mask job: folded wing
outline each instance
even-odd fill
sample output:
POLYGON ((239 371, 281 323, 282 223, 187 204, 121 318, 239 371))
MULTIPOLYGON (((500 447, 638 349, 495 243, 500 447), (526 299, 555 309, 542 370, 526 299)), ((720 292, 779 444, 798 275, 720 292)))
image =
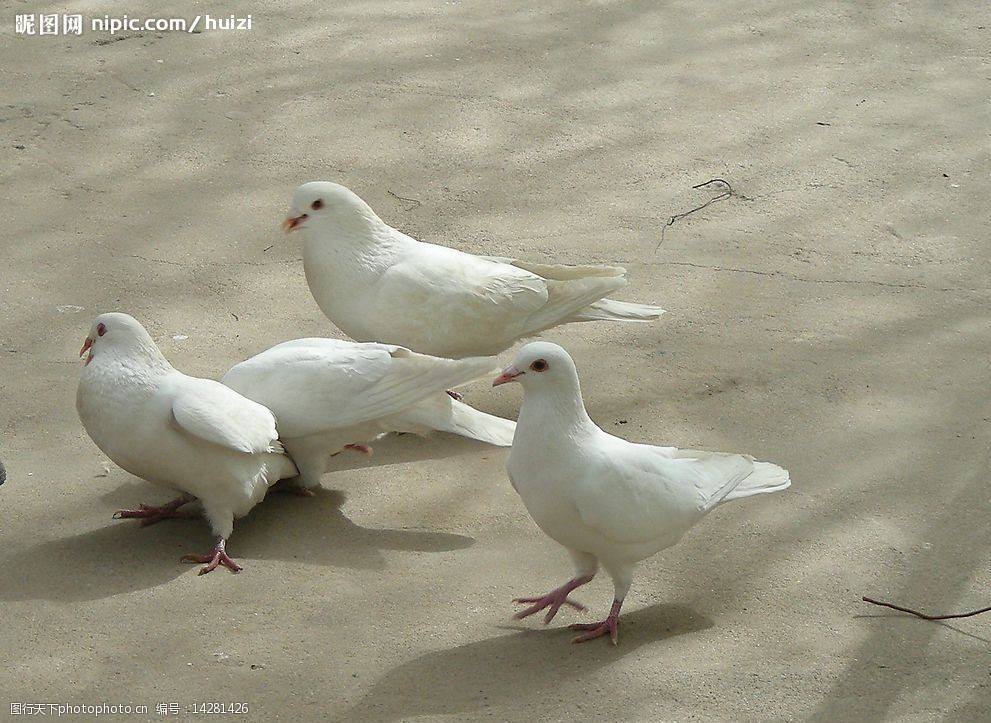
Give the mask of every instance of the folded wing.
POLYGON ((275 418, 270 410, 215 381, 177 375, 175 379, 164 385, 162 391, 172 399, 172 414, 176 424, 183 432, 217 445, 245 453, 281 452, 275 418))
POLYGON ((463 384, 490 373, 496 367, 494 358, 481 357, 453 360, 418 354, 402 347, 373 343, 355 343, 330 339, 308 338, 280 344, 233 367, 224 377, 223 383, 273 410, 278 419, 280 431, 284 438, 301 437, 350 426, 394 414, 426 397, 463 384))
MULTIPOLYGON (((755 473, 755 461, 747 455, 717 453, 625 443, 625 448, 613 443, 576 487, 576 499, 580 514, 584 522, 612 541, 625 544, 649 543, 673 535, 679 535, 704 514, 722 501, 735 498, 731 494, 755 473)), ((779 479, 778 486, 761 491, 782 489, 779 479)), ((788 473, 784 473, 785 487, 788 473)))
POLYGON ((392 266, 384 275, 383 293, 388 294, 390 305, 400 309, 412 305, 421 311, 419 318, 407 321, 421 326, 419 333, 429 335, 431 325, 437 334, 448 333, 451 328, 462 329, 468 335, 479 333, 477 326, 483 324, 483 331, 496 337, 517 338, 535 334, 569 319, 606 295, 626 285, 623 268, 604 266, 572 266, 529 263, 507 258, 475 256, 444 247, 421 243, 403 260, 392 266))

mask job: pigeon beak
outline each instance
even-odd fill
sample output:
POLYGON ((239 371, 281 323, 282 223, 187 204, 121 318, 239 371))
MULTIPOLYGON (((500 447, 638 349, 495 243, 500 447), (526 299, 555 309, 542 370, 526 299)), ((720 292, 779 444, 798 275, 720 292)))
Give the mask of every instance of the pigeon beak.
MULTIPOLYGON (((79 354, 80 358, 87 353, 86 352, 90 350, 93 345, 94 341, 92 338, 87 337, 83 344, 79 354)), ((88 365, 92 358, 92 355, 87 359, 84 365, 88 365)))
POLYGON ((290 216, 285 219, 282 226, 284 232, 288 233, 298 229, 304 221, 308 219, 308 214, 303 213, 299 216, 290 216))
POLYGON ((515 381, 516 381, 518 377, 525 373, 515 368, 517 367, 511 365, 502 371, 502 372, 493 382, 492 387, 515 381))

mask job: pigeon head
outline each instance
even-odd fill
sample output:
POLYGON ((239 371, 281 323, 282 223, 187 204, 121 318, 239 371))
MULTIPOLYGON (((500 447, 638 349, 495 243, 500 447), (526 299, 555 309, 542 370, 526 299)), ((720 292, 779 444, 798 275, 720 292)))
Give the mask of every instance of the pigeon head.
POLYGON ((317 181, 306 183, 297 188, 294 194, 288 216, 282 224, 286 233, 298 230, 311 231, 329 231, 367 228, 371 224, 381 224, 381 221, 371 208, 356 194, 344 186, 335 183, 317 181))
POLYGON ((139 322, 128 314, 113 312, 102 314, 95 319, 80 351, 80 357, 89 352, 84 365, 89 365, 94 358, 108 353, 119 358, 137 355, 144 355, 155 361, 165 361, 149 334, 139 322))
POLYGON ((548 342, 533 342, 522 347, 511 365, 505 369, 493 382, 493 387, 510 382, 520 382, 526 390, 545 388, 565 388, 572 389, 577 383, 577 371, 574 363, 568 352, 558 345, 548 342))

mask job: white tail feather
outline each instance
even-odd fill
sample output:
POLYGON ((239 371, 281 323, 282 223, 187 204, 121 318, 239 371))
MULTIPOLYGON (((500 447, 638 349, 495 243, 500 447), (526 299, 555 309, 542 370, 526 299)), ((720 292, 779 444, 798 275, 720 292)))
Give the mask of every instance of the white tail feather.
POLYGON ((612 321, 649 322, 657 319, 666 312, 662 308, 645 304, 626 302, 609 299, 601 299, 580 311, 567 321, 612 321))
POLYGON ((453 399, 445 393, 433 396, 414 405, 393 418, 389 423, 399 431, 411 432, 423 434, 432 431, 448 432, 497 446, 507 447, 512 445, 516 426, 515 422, 477 410, 468 405, 453 399))
POLYGON ((502 259, 503 262, 510 263, 515 266, 550 280, 566 281, 583 278, 598 277, 625 277, 626 269, 620 267, 597 265, 579 265, 543 264, 525 261, 509 259, 502 259))
POLYGON ((546 280, 548 296, 547 303, 529 317, 526 323, 526 334, 534 334, 572 319, 584 313, 591 305, 599 303, 602 297, 619 289, 626 285, 626 280, 618 276, 589 276, 566 281, 546 280))
POLYGON ((766 462, 754 461, 754 468, 752 473, 745 478, 731 491, 721 501, 728 501, 760 494, 772 493, 783 490, 789 487, 791 483, 788 471, 774 464, 766 462))

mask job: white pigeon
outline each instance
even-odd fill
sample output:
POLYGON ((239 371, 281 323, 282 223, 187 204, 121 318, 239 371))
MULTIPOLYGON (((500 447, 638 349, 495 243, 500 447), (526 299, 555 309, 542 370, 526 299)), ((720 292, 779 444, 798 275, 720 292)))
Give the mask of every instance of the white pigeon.
POLYGON ((539 528, 570 551, 576 570, 574 578, 544 596, 515 599, 530 606, 516 615, 518 620, 549 607, 544 623, 550 623, 562 604, 585 609, 567 597, 570 592, 593 579, 600 562, 613 579, 615 594, 608 618, 596 623, 570 626, 587 632, 575 638, 576 643, 607 635, 617 644, 619 611, 631 584, 635 564, 674 544, 709 511, 722 502, 785 489, 791 484, 786 469, 740 454, 727 454, 632 443, 603 431, 590 418, 585 409, 574 362, 565 350, 551 343, 537 342, 525 345, 492 386, 519 381, 525 390, 515 438, 506 465, 510 480, 539 528))
POLYGON ((295 476, 298 471, 279 443, 275 417, 269 410, 216 381, 186 376, 171 366, 142 325, 126 313, 108 313, 97 316, 79 354, 88 354, 78 383, 76 405, 82 424, 93 441, 109 458, 131 474, 185 493, 174 501, 160 507, 141 505, 139 510, 120 510, 115 518, 140 518, 146 523, 182 515, 178 508, 198 498, 217 540, 209 555, 185 555, 181 560, 206 563, 199 574, 210 572, 220 564, 237 573, 241 568, 226 553, 226 542, 232 533, 234 517, 242 517, 264 498, 269 485, 280 479, 295 476))
POLYGON ((439 429, 499 446, 511 445, 516 423, 474 409, 452 398, 445 390, 485 376, 497 368, 495 358, 445 359, 419 354, 402 347, 376 343, 361 343, 323 338, 307 338, 281 343, 233 367, 222 379, 225 385, 272 410, 277 417, 281 441, 296 464, 300 474, 297 490, 306 490, 319 485, 330 456, 349 446, 370 453, 366 444, 391 431, 425 434, 439 429))
POLYGON ((497 355, 520 339, 564 323, 596 320, 645 322, 657 319, 664 309, 602 298, 626 285, 625 270, 617 267, 548 265, 525 262, 509 258, 479 256, 416 240, 384 223, 364 201, 344 186, 327 182, 309 182, 296 189, 284 229, 301 231, 304 238, 304 269, 310 291, 326 316, 352 339, 402 345, 420 353, 449 358, 497 355))

